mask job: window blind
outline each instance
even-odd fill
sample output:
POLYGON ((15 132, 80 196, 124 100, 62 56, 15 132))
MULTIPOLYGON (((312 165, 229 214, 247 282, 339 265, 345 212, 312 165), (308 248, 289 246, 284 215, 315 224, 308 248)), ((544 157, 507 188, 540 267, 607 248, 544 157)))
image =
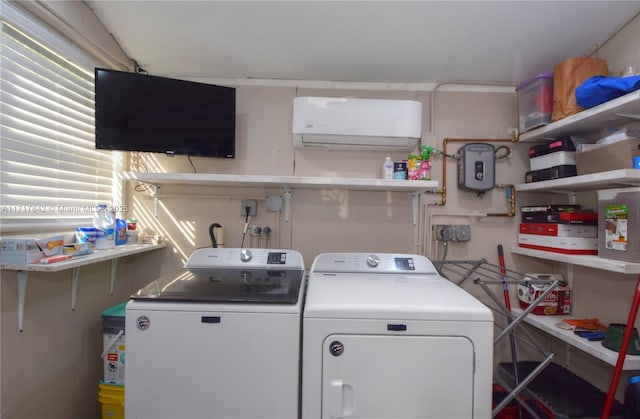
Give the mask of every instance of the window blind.
POLYGON ((114 166, 111 152, 96 150, 94 144, 94 67, 99 64, 56 34, 37 24, 3 2, 1 41, 0 113, 0 231, 35 230, 74 226, 90 223, 97 203, 113 203, 114 183, 114 166))

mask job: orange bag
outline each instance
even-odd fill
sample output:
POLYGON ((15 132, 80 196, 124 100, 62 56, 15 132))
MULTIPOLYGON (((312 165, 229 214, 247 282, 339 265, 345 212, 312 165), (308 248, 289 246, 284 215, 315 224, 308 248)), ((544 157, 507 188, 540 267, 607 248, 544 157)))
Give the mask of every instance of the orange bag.
POLYGON ((598 75, 608 76, 609 72, 607 64, 605 60, 599 58, 583 57, 572 57, 565 60, 554 66, 553 96, 552 121, 556 121, 584 110, 576 102, 575 93, 575 89, 585 81, 591 77, 598 75))

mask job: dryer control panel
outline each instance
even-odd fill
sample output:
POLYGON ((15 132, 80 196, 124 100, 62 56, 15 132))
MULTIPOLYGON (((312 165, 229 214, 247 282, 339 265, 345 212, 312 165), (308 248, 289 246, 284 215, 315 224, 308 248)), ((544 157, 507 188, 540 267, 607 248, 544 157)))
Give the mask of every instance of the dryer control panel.
POLYGON ((403 273, 434 275, 438 274, 432 262, 422 255, 381 253, 325 253, 317 256, 311 268, 311 272, 338 273, 403 273))

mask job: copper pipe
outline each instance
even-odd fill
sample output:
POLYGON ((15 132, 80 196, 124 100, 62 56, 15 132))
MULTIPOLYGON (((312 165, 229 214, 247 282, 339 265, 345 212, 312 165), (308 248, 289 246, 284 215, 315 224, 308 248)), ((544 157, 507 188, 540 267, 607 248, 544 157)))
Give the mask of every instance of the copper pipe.
POLYGON ((498 188, 503 188, 510 191, 509 194, 509 213, 488 213, 487 216, 490 217, 514 217, 516 214, 516 195, 515 186, 511 184, 500 184, 495 186, 498 188))

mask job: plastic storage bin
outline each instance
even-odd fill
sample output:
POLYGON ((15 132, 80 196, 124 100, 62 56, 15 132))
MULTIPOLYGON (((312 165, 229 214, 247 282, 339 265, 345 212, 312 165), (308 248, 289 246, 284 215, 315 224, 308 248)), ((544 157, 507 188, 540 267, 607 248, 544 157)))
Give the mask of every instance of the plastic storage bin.
POLYGON ((553 73, 542 73, 518 85, 516 89, 518 96, 519 130, 521 133, 551 123, 553 100, 553 73))
POLYGON ((640 262, 640 187, 602 190, 597 191, 598 199, 598 228, 599 232, 598 249, 599 257, 630 262, 640 262))
POLYGON ((103 382, 121 385, 125 383, 125 311, 127 302, 124 302, 105 310, 102 314, 102 318, 104 373, 103 382))
POLYGON ((124 411, 125 402, 124 395, 124 386, 120 385, 112 384, 101 382, 99 384, 98 399, 101 404, 101 419, 124 419, 125 416, 124 411))

